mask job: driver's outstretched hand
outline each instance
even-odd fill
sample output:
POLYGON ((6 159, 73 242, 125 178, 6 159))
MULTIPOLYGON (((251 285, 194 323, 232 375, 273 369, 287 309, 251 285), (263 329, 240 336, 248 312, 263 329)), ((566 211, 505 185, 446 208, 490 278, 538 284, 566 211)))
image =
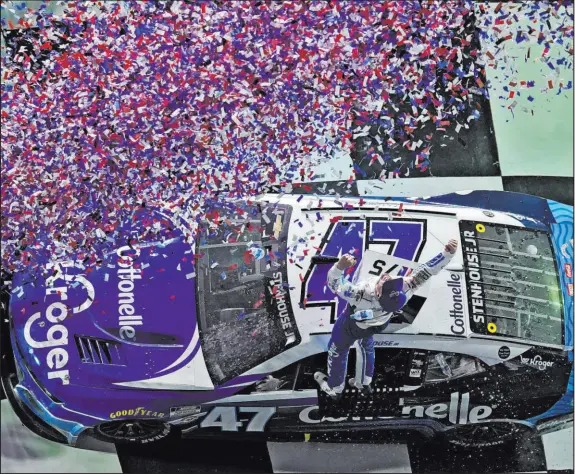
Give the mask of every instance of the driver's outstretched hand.
POLYGON ((353 256, 349 254, 344 254, 339 260, 337 264, 337 268, 341 270, 344 270, 354 265, 356 261, 356 260, 353 256))
POLYGON ((454 254, 456 251, 458 247, 458 243, 457 240, 453 239, 450 239, 448 243, 445 246, 445 251, 449 252, 450 254, 454 254))

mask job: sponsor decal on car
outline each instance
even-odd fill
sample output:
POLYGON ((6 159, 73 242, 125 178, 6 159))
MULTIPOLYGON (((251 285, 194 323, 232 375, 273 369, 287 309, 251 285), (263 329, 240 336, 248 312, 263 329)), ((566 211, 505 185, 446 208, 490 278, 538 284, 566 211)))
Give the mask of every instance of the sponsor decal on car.
MULTIPOLYGON (((51 348, 46 357, 46 363, 49 368, 57 370, 50 371, 47 375, 49 379, 60 379, 63 385, 69 385, 69 370, 62 370, 67 365, 69 356, 65 348, 68 344, 68 330, 64 325, 60 324, 68 315, 68 308, 63 302, 53 302, 46 309, 45 316, 46 320, 51 324, 48 328, 45 341, 37 341, 32 338, 31 333, 32 325, 40 318, 42 313, 38 312, 29 317, 24 326, 24 337, 26 342, 30 347, 30 351, 37 349, 51 348)), ((44 328, 45 322, 40 320, 39 326, 44 328)))
POLYGON ((136 335, 135 327, 143 325, 143 319, 141 315, 136 315, 134 305, 134 295, 133 291, 135 285, 134 280, 141 279, 141 269, 133 267, 134 261, 140 254, 140 250, 134 247, 128 246, 123 246, 116 251, 118 258, 118 266, 120 267, 118 271, 118 314, 119 334, 122 339, 134 340, 136 335), (133 256, 128 252, 133 252, 133 256))
POLYGON ((503 346, 499 348, 498 352, 498 356, 502 359, 507 359, 510 355, 511 352, 509 347, 507 346, 503 346))
POLYGON ((450 328, 452 333, 455 335, 463 335, 465 332, 465 324, 462 300, 461 277, 458 273, 451 273, 451 277, 447 284, 447 286, 451 289, 453 306, 449 313, 453 319, 453 323, 450 328))
POLYGON ((404 399, 400 399, 399 404, 402 408, 402 416, 414 416, 417 418, 429 417, 427 418, 443 419, 447 418, 450 423, 459 424, 473 423, 491 416, 492 408, 488 406, 479 406, 473 407, 470 411, 470 397, 469 393, 465 393, 460 396, 459 392, 451 394, 449 404, 445 403, 438 403, 430 406, 418 405, 404 406, 404 399))
POLYGON ((573 278, 573 276, 572 265, 567 263, 567 264, 564 265, 565 273, 568 278, 573 278))
POLYGON ((81 275, 69 275, 64 273, 62 268, 74 266, 72 261, 55 265, 54 274, 46 282, 46 299, 50 298, 54 295, 58 296, 61 301, 54 301, 46 308, 44 316, 46 321, 40 320, 43 313, 38 312, 29 317, 25 324, 23 333, 26 344, 30 347, 30 352, 34 349, 50 349, 46 356, 46 363, 49 369, 55 369, 48 372, 47 379, 59 379, 63 385, 68 385, 70 381, 69 370, 65 369, 68 362, 69 356, 67 349, 68 343, 68 329, 61 323, 72 313, 78 314, 89 308, 94 300, 95 294, 93 285, 81 275), (68 286, 55 286, 55 282, 61 279, 67 283, 80 284, 87 291, 87 298, 83 303, 75 307, 71 308, 63 302, 68 299, 68 286), (35 340, 31 335, 33 324, 37 321, 40 328, 46 327, 46 322, 49 323, 44 341, 35 340))
POLYGON ((545 370, 549 367, 553 367, 554 363, 553 361, 546 361, 542 359, 540 355, 536 355, 532 358, 520 356, 521 363, 540 369, 538 370, 545 370))
MULTIPOLYGON (((470 397, 469 393, 460 394, 457 392, 451 394, 449 403, 438 403, 431 405, 405 405, 403 397, 399 399, 399 406, 402 407, 401 417, 406 418, 423 418, 446 419, 453 424, 461 424, 474 423, 487 418, 492 414, 492 408, 484 405, 474 407, 470 409, 470 397)), ((318 418, 319 406, 311 406, 306 408, 299 413, 299 420, 308 424, 316 424, 324 422, 339 422, 349 420, 347 416, 338 418, 328 417, 318 418)), ((379 419, 393 419, 397 416, 379 416, 377 417, 353 417, 352 420, 357 421, 379 419)))
POLYGON ((272 278, 269 283, 273 303, 278 312, 282 328, 283 328, 286 339, 286 346, 296 341, 296 337, 293 328, 290 316, 290 309, 286 300, 286 290, 283 286, 283 280, 282 273, 279 271, 273 273, 272 278))
POLYGON ((398 341, 384 340, 375 340, 374 342, 374 346, 377 347, 392 347, 399 346, 399 342, 398 341))
POLYGON ((468 278, 468 296, 470 313, 472 318, 473 328, 473 332, 484 332, 485 314, 484 291, 482 274, 480 268, 480 258, 476 236, 476 232, 484 232, 485 228, 480 224, 476 224, 474 228, 470 223, 460 223, 463 230, 463 251, 468 278))
POLYGON ((151 411, 153 410, 147 410, 143 407, 138 407, 134 409, 120 410, 110 413, 110 418, 113 419, 130 416, 137 416, 146 417, 161 418, 165 416, 165 414, 161 412, 151 411))
POLYGON ((201 406, 177 406, 170 408, 170 418, 177 418, 191 415, 195 415, 201 412, 201 406))
POLYGON ((409 378, 420 378, 422 377, 427 357, 427 351, 419 351, 415 350, 411 357, 411 361, 409 371, 409 378))
POLYGON ((197 421, 208 413, 207 411, 202 411, 201 406, 181 406, 177 407, 170 407, 170 424, 175 425, 187 425, 193 423, 197 421))

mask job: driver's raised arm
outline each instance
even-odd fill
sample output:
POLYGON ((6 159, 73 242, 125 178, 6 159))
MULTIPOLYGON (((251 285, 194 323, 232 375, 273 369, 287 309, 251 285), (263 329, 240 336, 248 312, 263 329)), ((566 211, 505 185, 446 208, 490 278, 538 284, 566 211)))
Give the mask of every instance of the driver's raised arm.
POLYGON ((457 240, 451 239, 445 247, 443 251, 425 263, 417 267, 411 276, 405 279, 407 285, 412 292, 419 288, 428 280, 433 276, 438 274, 441 270, 447 266, 455 254, 458 246, 457 240))
POLYGON ((363 293, 363 285, 358 285, 344 279, 344 270, 350 267, 355 263, 355 259, 351 256, 346 254, 340 258, 340 261, 334 265, 328 272, 327 285, 330 290, 348 302, 353 303, 358 301, 363 293))

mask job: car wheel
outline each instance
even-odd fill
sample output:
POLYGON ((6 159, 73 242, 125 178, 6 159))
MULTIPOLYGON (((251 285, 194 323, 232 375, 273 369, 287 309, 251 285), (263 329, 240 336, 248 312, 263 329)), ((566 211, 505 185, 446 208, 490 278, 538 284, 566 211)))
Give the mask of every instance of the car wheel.
POLYGON ((102 423, 98 425, 94 428, 94 435, 101 440, 114 443, 127 444, 144 444, 158 441, 166 437, 170 434, 170 425, 162 421, 158 420, 134 419, 136 420, 118 420, 102 423))
POLYGON ((500 422, 492 422, 474 423, 455 426, 447 430, 445 434, 448 443, 458 446, 465 447, 485 447, 502 445, 508 442, 531 434, 534 431, 529 427, 523 424, 509 421, 502 421, 500 422))

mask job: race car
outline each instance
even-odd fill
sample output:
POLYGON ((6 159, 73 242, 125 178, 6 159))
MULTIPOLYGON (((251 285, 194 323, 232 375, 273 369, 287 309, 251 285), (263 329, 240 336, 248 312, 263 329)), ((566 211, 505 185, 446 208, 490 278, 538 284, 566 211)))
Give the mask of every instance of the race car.
MULTIPOLYGON (((537 197, 499 191, 476 191, 410 199, 268 194, 209 211, 202 222, 186 223, 179 238, 139 244, 119 240, 98 267, 85 268, 80 261, 54 262, 47 279, 18 273, 11 276, 11 290, 2 303, 2 385, 12 406, 25 425, 47 439, 74 445, 83 432, 114 443, 149 443, 169 436, 260 437, 266 439, 345 440, 388 435, 395 439, 438 438, 463 446, 489 446, 564 425, 573 417, 573 207, 537 197), (375 335, 376 365, 371 396, 348 386, 338 402, 320 392, 312 374, 325 369, 331 328, 346 304, 327 289, 326 278, 335 258, 349 252, 361 264, 348 270, 346 279, 382 274, 404 275, 439 252, 451 237, 459 241, 458 251, 448 266, 419 289, 383 331, 375 335)), ((354 348, 349 358, 348 377, 353 376, 354 348)))

